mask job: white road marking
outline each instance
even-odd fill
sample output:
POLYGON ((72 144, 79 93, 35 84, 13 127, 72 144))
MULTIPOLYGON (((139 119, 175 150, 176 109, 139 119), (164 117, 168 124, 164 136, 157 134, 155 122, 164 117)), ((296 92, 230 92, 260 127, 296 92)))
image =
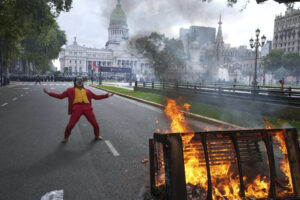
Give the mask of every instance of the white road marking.
POLYGON ((16 96, 15 98, 11 99, 14 101, 17 100, 16 96))
POLYGON ((1 105, 3 107, 7 105, 9 103, 5 103, 1 105))
POLYGON ((112 153, 115 157, 117 156, 121 156, 120 155, 116 149, 114 147, 109 140, 105 140, 105 142, 108 147, 112 153))
POLYGON ((52 89, 56 89, 53 87, 49 88, 52 89))
POLYGON ((22 93, 20 96, 24 96, 22 93))
POLYGON ((51 191, 42 196, 41 199, 50 200, 50 199, 63 200, 64 192, 64 190, 53 190, 55 191, 51 191))

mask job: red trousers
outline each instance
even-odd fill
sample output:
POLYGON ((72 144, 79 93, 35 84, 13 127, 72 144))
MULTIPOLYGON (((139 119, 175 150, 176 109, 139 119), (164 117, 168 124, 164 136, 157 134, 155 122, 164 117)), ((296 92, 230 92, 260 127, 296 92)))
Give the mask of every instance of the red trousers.
POLYGON ((75 104, 74 106, 73 104, 72 113, 69 122, 65 130, 64 137, 67 138, 71 135, 71 132, 73 128, 80 118, 83 114, 92 125, 94 129, 94 134, 95 136, 99 136, 99 125, 96 120, 96 118, 93 112, 93 110, 90 104, 75 104))

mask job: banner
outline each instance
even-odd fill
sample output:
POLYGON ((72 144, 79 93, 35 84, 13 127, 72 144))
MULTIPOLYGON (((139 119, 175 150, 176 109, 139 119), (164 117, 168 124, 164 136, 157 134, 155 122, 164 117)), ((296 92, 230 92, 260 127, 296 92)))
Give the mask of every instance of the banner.
POLYGON ((115 67, 105 67, 101 66, 101 61, 89 61, 88 64, 88 68, 91 69, 91 68, 94 69, 98 68, 101 72, 108 72, 125 73, 131 73, 132 71, 132 69, 131 68, 115 67))
POLYGON ((103 72, 111 72, 126 73, 131 73, 132 69, 131 71, 131 68, 127 68, 115 67, 100 67, 100 71, 103 72))
POLYGON ((93 61, 93 64, 92 62, 93 69, 98 68, 100 68, 101 62, 102 61, 93 61))

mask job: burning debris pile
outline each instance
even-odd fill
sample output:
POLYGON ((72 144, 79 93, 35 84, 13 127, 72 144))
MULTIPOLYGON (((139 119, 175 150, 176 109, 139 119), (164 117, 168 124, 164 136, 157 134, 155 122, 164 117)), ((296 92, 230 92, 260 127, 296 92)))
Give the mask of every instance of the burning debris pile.
POLYGON ((297 133, 295 129, 285 129, 234 130, 218 131, 193 132, 185 119, 181 110, 183 109, 188 110, 190 105, 177 106, 175 100, 167 99, 167 104, 164 111, 166 115, 171 121, 170 129, 172 133, 154 133, 154 139, 150 139, 151 193, 160 196, 164 199, 193 200, 216 199, 232 199, 236 200, 249 199, 300 199, 300 171, 299 146, 297 142, 297 133))

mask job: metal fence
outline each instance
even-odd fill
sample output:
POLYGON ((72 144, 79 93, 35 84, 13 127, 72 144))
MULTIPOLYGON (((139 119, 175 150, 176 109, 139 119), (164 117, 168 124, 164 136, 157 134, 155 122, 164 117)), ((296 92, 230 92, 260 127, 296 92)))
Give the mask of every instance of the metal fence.
POLYGON ((212 85, 182 83, 178 82, 135 82, 135 89, 143 88, 155 90, 160 91, 171 91, 188 94, 196 94, 217 95, 237 98, 258 100, 274 102, 279 103, 289 104, 293 105, 300 106, 300 88, 292 87, 287 87, 282 89, 279 87, 265 87, 259 86, 256 88, 244 85, 232 85, 210 84, 212 85))

